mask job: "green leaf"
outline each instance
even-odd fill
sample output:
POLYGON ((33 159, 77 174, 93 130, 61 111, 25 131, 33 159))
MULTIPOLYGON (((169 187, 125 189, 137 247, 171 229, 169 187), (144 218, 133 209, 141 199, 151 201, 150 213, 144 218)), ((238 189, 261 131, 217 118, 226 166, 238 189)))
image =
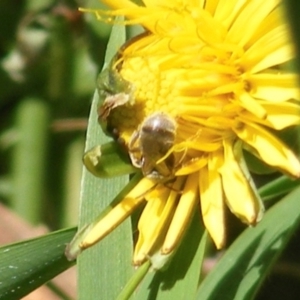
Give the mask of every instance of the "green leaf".
MULTIPOLYGON (((87 300, 92 300, 96 299, 107 300, 115 299, 131 276, 133 269, 131 266, 132 250, 132 237, 130 220, 125 220, 120 226, 100 243, 82 253, 78 259, 78 299, 87 300)), ((80 213, 80 228, 92 222, 110 203, 128 181, 128 176, 122 176, 112 179, 101 179, 97 178, 91 174, 84 168, 83 172, 82 183, 80 213)), ((97 145, 110 141, 103 133, 98 123, 97 108, 99 100, 99 94, 95 92, 89 119, 88 125, 86 145, 86 151, 97 145)), ((112 32, 110 41, 107 48, 105 62, 106 67, 116 52, 125 41, 125 31, 124 26, 115 25, 112 32)))
POLYGON ((94 176, 102 178, 106 178, 118 176, 132 173, 137 171, 136 170, 131 163, 128 154, 126 154, 118 143, 114 142, 110 142, 103 145, 99 145, 94 147, 84 154, 83 160, 86 167, 94 176))
POLYGON ((65 256, 64 252, 66 245, 70 241, 77 229, 72 228, 51 233, 41 237, 29 240, 23 241, 19 243, 8 245, 0 248, 0 299, 19 299, 75 264, 75 262, 68 262, 65 256))
POLYGON ((291 178, 284 175, 274 180, 269 182, 263 186, 258 190, 261 197, 263 201, 271 200, 275 198, 276 197, 283 196, 288 193, 292 191, 294 189, 300 184, 299 180, 291 179, 291 178))
POLYGON ((284 248, 291 236, 298 226, 300 221, 300 211, 299 198, 300 188, 297 189, 284 198, 270 209, 265 215, 262 221, 254 228, 249 227, 230 247, 212 271, 208 275, 201 284, 197 298, 203 300, 219 300, 221 294, 223 299, 241 299, 245 300, 249 299, 253 299, 259 287, 266 276, 270 268, 274 263, 284 248))
POLYGON ((165 300, 170 299, 194 299, 197 292, 201 269, 202 264, 204 257, 207 235, 204 231, 203 227, 199 220, 200 216, 196 212, 193 220, 179 247, 166 270, 160 270, 148 273, 141 285, 137 290, 134 299, 154 299, 158 300, 161 299, 165 300))

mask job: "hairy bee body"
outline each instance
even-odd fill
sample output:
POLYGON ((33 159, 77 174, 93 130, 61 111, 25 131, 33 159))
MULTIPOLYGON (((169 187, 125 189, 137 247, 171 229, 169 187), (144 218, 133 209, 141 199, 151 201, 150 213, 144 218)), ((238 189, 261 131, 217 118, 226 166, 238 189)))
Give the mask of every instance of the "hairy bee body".
POLYGON ((173 147, 175 141, 176 131, 176 123, 174 119, 165 113, 160 112, 156 112, 147 117, 143 122, 138 130, 133 133, 129 145, 129 153, 133 165, 141 169, 144 175, 149 178, 161 179, 172 177, 174 166, 174 157, 172 153, 168 155, 169 150, 173 147))

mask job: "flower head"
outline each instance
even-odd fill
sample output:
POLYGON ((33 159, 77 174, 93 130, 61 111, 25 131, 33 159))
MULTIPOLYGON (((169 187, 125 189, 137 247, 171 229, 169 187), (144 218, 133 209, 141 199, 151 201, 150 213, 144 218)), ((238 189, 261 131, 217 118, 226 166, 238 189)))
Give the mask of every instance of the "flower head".
POLYGON ((281 1, 239 0, 228 1, 218 0, 195 1, 176 0, 144 0, 144 6, 139 6, 128 0, 117 1, 104 0, 113 9, 108 11, 91 10, 98 18, 110 22, 112 16, 123 15, 127 18, 126 24, 141 24, 147 31, 123 46, 111 67, 130 87, 127 92, 108 96, 104 104, 105 120, 127 147, 133 163, 142 169, 144 176, 132 191, 93 228, 80 246, 85 248, 104 236, 127 216, 142 202, 147 202, 138 223, 139 237, 135 248, 134 261, 137 265, 158 251, 167 255, 177 246, 194 212, 200 207, 203 221, 217 248, 221 248, 225 242, 225 205, 246 224, 255 225, 262 217, 264 209, 243 158, 243 150, 249 151, 266 164, 294 177, 300 177, 300 165, 297 158, 271 131, 280 130, 299 123, 299 92, 296 75, 286 70, 284 64, 293 58, 294 54, 287 26, 282 18, 281 1))

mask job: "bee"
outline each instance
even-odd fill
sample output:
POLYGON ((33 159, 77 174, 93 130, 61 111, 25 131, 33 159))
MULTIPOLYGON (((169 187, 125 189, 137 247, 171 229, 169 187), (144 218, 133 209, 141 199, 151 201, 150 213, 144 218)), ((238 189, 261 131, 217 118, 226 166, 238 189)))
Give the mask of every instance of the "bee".
POLYGON ((134 132, 129 142, 128 149, 130 158, 134 166, 141 169, 145 177, 160 180, 167 179, 171 179, 174 175, 175 158, 173 153, 169 154, 166 158, 159 162, 158 161, 166 156, 174 144, 176 135, 176 123, 174 119, 167 114, 162 112, 156 112, 147 117, 143 122, 138 130, 134 132))

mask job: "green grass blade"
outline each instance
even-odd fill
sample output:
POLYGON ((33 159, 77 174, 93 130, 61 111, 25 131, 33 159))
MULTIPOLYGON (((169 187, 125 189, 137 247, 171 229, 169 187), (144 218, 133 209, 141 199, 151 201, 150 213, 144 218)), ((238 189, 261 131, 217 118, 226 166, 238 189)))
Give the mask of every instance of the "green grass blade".
POLYGON ((65 257, 64 252, 66 245, 70 241, 77 229, 72 228, 51 233, 41 237, 14 244, 4 246, 0 248, 0 299, 20 299, 35 289, 48 281, 60 273, 72 266, 76 262, 69 262, 65 257))
POLYGON ((259 287, 266 276, 270 268, 276 260, 300 222, 300 207, 299 202, 300 188, 297 189, 284 198, 270 209, 265 215, 262 221, 254 228, 249 228, 235 241, 212 271, 201 284, 197 298, 203 300, 219 300, 221 295, 222 299, 226 300, 253 299, 259 287))
POLYGON ((291 178, 284 175, 280 177, 267 183, 258 190, 261 197, 263 201, 271 200, 277 197, 283 196, 288 193, 295 189, 300 184, 299 180, 291 179, 291 178))
MULTIPOLYGON (((133 269, 131 266, 132 248, 132 240, 130 220, 126 220, 122 225, 97 245, 83 252, 78 259, 78 299, 85 300, 92 300, 97 299, 108 300, 115 299, 131 276, 133 269)), ((84 168, 83 172, 81 196, 80 219, 80 227, 93 221, 102 210, 106 208, 109 204, 128 181, 128 176, 123 176, 112 179, 99 179, 89 173, 84 168)), ((88 124, 86 147, 86 151, 97 145, 106 143, 108 139, 102 132, 97 120, 97 108, 99 100, 98 92, 95 92, 88 124)), ((105 61, 106 66, 116 52, 125 41, 125 31, 123 26, 114 26, 107 49, 105 61)))

